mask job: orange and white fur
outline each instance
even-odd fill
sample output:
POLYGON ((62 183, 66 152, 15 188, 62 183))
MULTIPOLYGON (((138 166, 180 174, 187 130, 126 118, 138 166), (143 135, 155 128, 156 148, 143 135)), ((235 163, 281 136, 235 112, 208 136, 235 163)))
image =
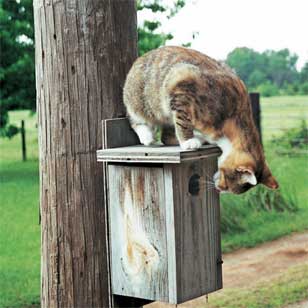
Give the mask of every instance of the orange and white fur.
POLYGON ((240 194, 259 183, 261 183, 272 189, 278 188, 278 184, 267 165, 257 130, 254 123, 248 94, 244 84, 234 72, 227 66, 199 52, 181 47, 162 47, 146 54, 136 60, 127 77, 124 88, 124 100, 132 127, 138 135, 141 143, 147 145, 154 143, 154 128, 160 125, 162 129, 162 143, 167 144, 179 144, 185 150, 191 150, 198 149, 205 141, 221 147, 222 153, 218 163, 219 170, 214 176, 213 180, 218 191, 240 194))

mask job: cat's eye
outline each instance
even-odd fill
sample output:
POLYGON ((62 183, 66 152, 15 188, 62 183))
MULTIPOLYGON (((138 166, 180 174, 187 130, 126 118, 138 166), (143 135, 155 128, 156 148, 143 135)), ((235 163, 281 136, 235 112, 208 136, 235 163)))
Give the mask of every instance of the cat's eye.
POLYGON ((229 173, 231 174, 227 174, 226 176, 228 180, 232 181, 236 180, 237 177, 235 173, 229 173))

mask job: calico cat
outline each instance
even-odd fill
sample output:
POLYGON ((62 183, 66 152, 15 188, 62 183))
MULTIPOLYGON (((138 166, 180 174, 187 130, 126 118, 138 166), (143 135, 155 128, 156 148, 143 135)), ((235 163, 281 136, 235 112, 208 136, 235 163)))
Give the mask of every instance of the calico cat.
POLYGON ((215 187, 218 191, 239 194, 260 183, 277 190, 278 185, 266 162, 257 130, 254 123, 248 94, 244 84, 229 67, 199 52, 181 47, 163 47, 149 52, 136 60, 128 74, 125 84, 123 96, 131 124, 143 145, 151 145, 154 141, 154 128, 158 125, 162 127, 162 143, 167 144, 179 144, 185 150, 197 149, 206 141, 220 147, 223 152, 218 161, 219 170, 214 176, 215 187))

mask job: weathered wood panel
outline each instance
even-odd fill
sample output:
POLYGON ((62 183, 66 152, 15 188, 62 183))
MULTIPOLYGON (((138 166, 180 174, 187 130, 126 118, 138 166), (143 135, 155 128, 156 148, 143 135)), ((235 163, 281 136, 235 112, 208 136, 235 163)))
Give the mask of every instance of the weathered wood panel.
POLYGON ((40 160, 40 197, 42 232, 41 307, 108 307, 112 305, 107 268, 105 216, 103 187, 103 165, 96 162, 96 150, 101 147, 101 120, 105 118, 121 117, 125 115, 125 109, 122 103, 122 89, 126 75, 137 55, 136 7, 134 1, 120 1, 74 0, 66 1, 50 0, 46 1, 34 0, 35 39, 36 51, 36 82, 39 128, 40 160))
MULTIPOLYGON (((177 272, 176 255, 177 251, 176 246, 177 245, 176 238, 177 238, 175 233, 176 231, 175 227, 176 223, 175 220, 179 217, 175 217, 174 202, 174 196, 173 187, 174 189, 173 180, 173 170, 175 169, 165 164, 164 169, 164 176, 166 212, 166 232, 167 244, 168 268, 168 302, 173 303, 178 303, 178 283, 181 278, 179 277, 177 272)), ((180 191, 176 193, 181 193, 180 191)))
MULTIPOLYGON (((128 118, 117 118, 115 119, 108 119, 102 121, 102 148, 107 149, 110 147, 120 147, 130 145, 135 145, 139 143, 138 138, 132 130, 129 125, 128 118)), ((151 301, 143 299, 130 297, 119 295, 112 294, 111 285, 110 283, 111 305, 111 306, 116 307, 140 307, 151 302, 151 301)), ((111 254, 111 250, 110 221, 111 221, 109 212, 108 207, 109 199, 107 195, 109 190, 108 177, 107 171, 105 172, 104 180, 103 187, 104 185, 105 206, 107 215, 105 217, 105 223, 107 227, 107 239, 108 261, 108 275, 110 278, 111 283, 111 264, 110 260, 111 254)), ((108 167, 107 163, 103 163, 104 170, 108 171, 108 167)))
MULTIPOLYGON (((165 165, 165 174, 169 174, 165 179, 165 191, 173 191, 173 206, 166 203, 167 217, 173 217, 166 220, 174 223, 174 227, 171 223, 167 224, 167 234, 170 233, 174 239, 175 243, 170 242, 172 238, 168 239, 168 254, 171 253, 172 257, 168 259, 168 266, 176 269, 176 277, 169 278, 171 288, 178 291, 172 294, 170 299, 175 303, 180 303, 216 290, 222 288, 221 258, 220 237, 220 221, 219 196, 208 181, 212 181, 213 174, 217 171, 217 158, 213 157, 208 158, 184 163, 180 165, 165 165), (169 178, 171 172, 172 174, 172 184, 169 178), (175 257, 173 250, 174 245, 176 250, 175 257), (176 280, 176 287, 173 285, 176 280), (170 264, 174 260, 175 264, 170 264)), ((169 202, 172 202, 172 198, 169 196, 169 202)))
POLYGON ((112 289, 114 294, 137 297, 154 300, 168 301, 168 283, 166 239, 165 201, 163 169, 158 167, 129 167, 121 165, 114 165, 108 164, 109 176, 109 210, 111 237, 111 247, 112 289))
POLYGON ((102 127, 104 135, 103 138, 103 149, 109 149, 119 147, 124 147, 129 146, 136 145, 140 144, 139 139, 137 135, 131 127, 128 118, 117 118, 115 119, 107 119, 102 121, 102 127))

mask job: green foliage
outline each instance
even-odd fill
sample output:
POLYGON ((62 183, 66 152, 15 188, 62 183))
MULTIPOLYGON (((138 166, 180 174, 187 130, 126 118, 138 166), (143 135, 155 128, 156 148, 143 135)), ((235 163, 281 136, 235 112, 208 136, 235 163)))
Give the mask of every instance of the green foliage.
POLYGON ((300 73, 300 81, 303 83, 308 83, 308 62, 306 62, 302 69, 300 73))
POLYGON ((16 133, 16 127, 6 127, 8 124, 8 111, 14 109, 35 109, 35 82, 34 47, 33 12, 33 7, 32 0, 8 1, 0 0, 0 35, 1 39, 0 50, 1 57, 0 78, 0 85, 1 89, 0 96, 0 133, 3 137, 6 133, 9 138, 15 130, 16 133))
POLYGON ((238 206, 239 203, 243 203, 238 199, 236 197, 234 198, 228 198, 228 196, 223 196, 221 199, 221 232, 224 234, 228 234, 239 233, 245 231, 245 228, 242 223, 246 216, 248 211, 243 207, 242 206, 238 206))
POLYGON ((255 209, 259 211, 272 211, 283 212, 285 211, 294 212, 298 210, 298 201, 294 192, 288 192, 284 194, 279 190, 272 191, 268 189, 261 185, 258 185, 256 188, 251 190, 249 194, 246 195, 245 200, 250 208, 255 209))
POLYGON ((293 54, 287 49, 283 49, 278 51, 270 50, 260 53, 245 47, 240 48, 236 48, 227 55, 226 63, 234 69, 242 79, 251 91, 259 91, 264 96, 273 96, 281 94, 288 95, 305 94, 307 90, 307 86, 303 86, 308 80, 308 62, 299 73, 297 70, 296 65, 298 58, 297 54, 293 54))
POLYGON ((300 94, 305 95, 307 95, 308 93, 308 81, 303 83, 300 85, 300 94))
POLYGON ((0 130, 0 136, 2 137, 6 137, 10 139, 15 135, 18 133, 19 133, 20 129, 14 125, 8 124, 10 125, 7 125, 1 129, 0 130))
POLYGON ((294 192, 285 191, 282 194, 281 190, 272 191, 259 184, 256 188, 252 189, 247 193, 240 197, 232 195, 221 197, 221 231, 225 234, 231 234, 244 232, 248 226, 246 224, 248 217, 254 212, 296 212, 298 209, 298 201, 294 192))
POLYGON ((267 81, 268 82, 262 83, 257 87, 257 93, 258 91, 261 95, 266 97, 275 96, 279 94, 279 90, 277 86, 277 85, 274 84, 267 81))
MULTIPOLYGON (((171 40, 173 37, 171 33, 164 33, 159 30, 161 23, 157 21, 148 21, 146 20, 141 27, 138 27, 138 45, 139 55, 142 55, 147 52, 151 50, 165 45, 166 41, 171 40)), ((137 3, 137 8, 140 12, 140 10, 148 9, 155 13, 160 13, 165 15, 168 19, 173 17, 179 10, 185 6, 185 0, 174 0, 172 6, 167 6, 165 3, 164 5, 162 0, 139 0, 137 3)), ((187 42, 187 47, 189 44, 187 42)))
POLYGON ((173 6, 169 7, 170 6, 163 5, 163 1, 161 0, 137 0, 137 10, 150 9, 153 13, 159 12, 163 13, 166 12, 167 14, 167 18, 170 18, 174 16, 179 10, 185 6, 185 4, 186 0, 174 0, 173 2, 173 6))
POLYGON ((267 73, 269 80, 275 84, 279 87, 282 87, 286 83, 292 83, 298 80, 298 73, 296 69, 296 64, 299 57, 295 54, 291 54, 288 49, 283 49, 278 51, 269 50, 262 53, 263 57, 267 60, 267 73))
POLYGON ((260 54, 252 49, 245 47, 240 48, 236 48, 227 55, 226 63, 231 66, 248 86, 255 86, 266 78, 264 74, 266 66, 265 58, 260 54), (257 69, 257 73, 253 72, 257 69), (260 80, 260 73, 262 75, 260 80), (258 74, 259 76, 253 76, 258 74))
POLYGON ((307 124, 305 120, 302 120, 301 125, 297 128, 292 128, 285 131, 282 135, 278 137, 274 137, 272 140, 272 144, 278 147, 279 148, 283 147, 282 148, 290 150, 295 149, 307 149, 308 147, 308 129, 307 124))
POLYGON ((159 22, 155 22, 145 21, 142 28, 138 28, 138 45, 139 55, 142 55, 147 52, 151 50, 159 47, 165 45, 166 41, 171 39, 174 37, 170 34, 159 33, 155 33, 155 29, 159 28, 160 24, 159 22))

